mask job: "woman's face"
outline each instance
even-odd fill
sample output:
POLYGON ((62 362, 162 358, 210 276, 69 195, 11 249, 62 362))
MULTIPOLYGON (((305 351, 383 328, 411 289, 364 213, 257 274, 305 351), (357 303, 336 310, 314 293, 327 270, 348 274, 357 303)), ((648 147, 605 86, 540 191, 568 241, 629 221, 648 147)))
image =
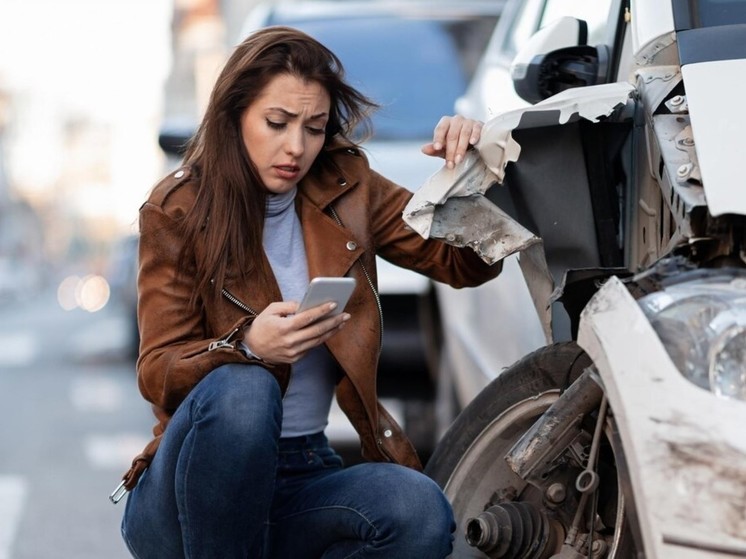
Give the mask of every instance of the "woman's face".
POLYGON ((243 141, 249 157, 255 166, 264 185, 271 192, 277 194, 289 191, 304 177, 324 145, 326 125, 328 121, 330 109, 330 95, 318 82, 309 82, 289 74, 282 74, 273 78, 254 101, 245 110, 241 117, 241 128, 243 141))

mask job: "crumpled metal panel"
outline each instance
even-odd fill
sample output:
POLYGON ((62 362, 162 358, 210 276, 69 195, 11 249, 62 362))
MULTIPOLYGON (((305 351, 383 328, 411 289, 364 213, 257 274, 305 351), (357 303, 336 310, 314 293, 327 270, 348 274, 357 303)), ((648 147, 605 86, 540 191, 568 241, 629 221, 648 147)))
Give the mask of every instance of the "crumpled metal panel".
POLYGON ((535 105, 503 113, 485 123, 480 141, 454 169, 444 167, 436 173, 416 192, 403 212, 403 220, 424 238, 437 238, 454 246, 471 246, 485 262, 492 264, 511 254, 520 253, 519 261, 548 342, 552 340, 550 307, 553 288, 553 280, 547 265, 541 240, 483 196, 489 188, 504 181, 506 165, 520 158, 521 147, 512 136, 512 130, 534 127, 565 124, 580 117, 595 122, 610 115, 617 107, 626 103, 635 88, 630 83, 614 83, 567 90, 535 105))

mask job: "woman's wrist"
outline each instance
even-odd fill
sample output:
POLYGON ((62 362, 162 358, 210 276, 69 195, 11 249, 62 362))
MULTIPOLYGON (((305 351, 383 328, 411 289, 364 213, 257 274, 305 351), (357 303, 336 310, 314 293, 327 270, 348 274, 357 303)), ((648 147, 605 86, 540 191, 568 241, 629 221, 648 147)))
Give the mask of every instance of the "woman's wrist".
POLYGON ((263 362, 263 359, 252 351, 244 340, 239 343, 239 348, 244 354, 247 358, 251 359, 255 359, 263 362))

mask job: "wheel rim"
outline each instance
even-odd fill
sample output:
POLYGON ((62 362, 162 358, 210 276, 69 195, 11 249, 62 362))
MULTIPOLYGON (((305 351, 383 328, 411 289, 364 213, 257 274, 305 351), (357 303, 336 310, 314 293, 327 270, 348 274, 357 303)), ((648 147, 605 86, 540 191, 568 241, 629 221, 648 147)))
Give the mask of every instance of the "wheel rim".
MULTIPOLYGON (((513 486, 520 487, 526 484, 510 468, 503 458, 521 436, 559 397, 559 390, 551 390, 516 403, 494 419, 482 430, 462 456, 444 486, 444 491, 452 504, 455 516, 458 524, 452 557, 462 559, 488 557, 467 543, 464 537, 467 520, 481 514, 487 503, 493 500, 497 489, 513 486)), ((616 558, 623 535, 624 513, 624 502, 617 475, 617 490, 618 500, 613 542, 605 557, 609 559, 616 558)), ((509 500, 514 497, 508 495, 499 495, 497 500, 509 500)), ((612 451, 616 455, 618 450, 612 445, 612 451)))

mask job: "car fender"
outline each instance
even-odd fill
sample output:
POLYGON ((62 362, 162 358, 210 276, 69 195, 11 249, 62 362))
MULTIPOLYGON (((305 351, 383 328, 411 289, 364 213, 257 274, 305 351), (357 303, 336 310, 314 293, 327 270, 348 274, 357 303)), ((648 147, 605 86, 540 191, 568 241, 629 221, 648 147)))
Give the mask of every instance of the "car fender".
POLYGON ((743 435, 743 427, 746 423, 746 407, 743 402, 721 399, 686 380, 676 368, 642 310, 620 279, 613 277, 606 282, 582 312, 577 343, 591 356, 599 373, 618 427, 633 491, 636 511, 647 557, 661 559, 670 557, 709 558, 717 551, 722 557, 743 556, 746 551, 746 509, 742 506, 746 493, 746 439, 743 435))

